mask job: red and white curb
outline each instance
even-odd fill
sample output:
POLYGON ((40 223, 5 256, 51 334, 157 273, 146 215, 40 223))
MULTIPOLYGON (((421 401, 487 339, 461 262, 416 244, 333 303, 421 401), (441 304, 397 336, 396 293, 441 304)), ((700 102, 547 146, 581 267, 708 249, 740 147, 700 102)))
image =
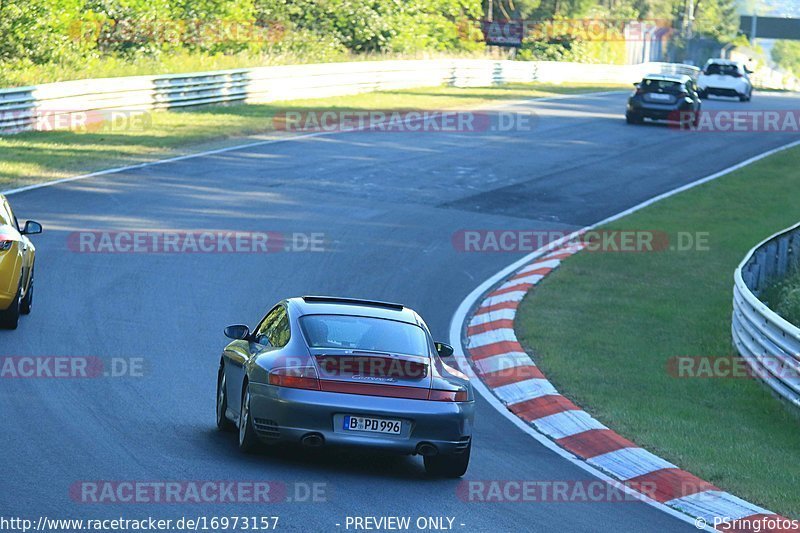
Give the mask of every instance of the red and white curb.
MULTIPOLYGON (((783 519, 773 513, 730 494, 639 447, 602 424, 557 391, 517 341, 514 330, 514 320, 518 306, 525 295, 567 258, 582 249, 581 243, 571 243, 549 252, 515 269, 490 291, 482 296, 466 324, 466 356, 474 374, 507 409, 563 450, 629 487, 647 487, 642 492, 645 497, 695 518, 695 525, 713 525, 715 518, 726 517, 734 527, 736 521, 753 523, 764 518, 783 519)), ((782 529, 758 529, 762 531, 778 531, 782 529)))

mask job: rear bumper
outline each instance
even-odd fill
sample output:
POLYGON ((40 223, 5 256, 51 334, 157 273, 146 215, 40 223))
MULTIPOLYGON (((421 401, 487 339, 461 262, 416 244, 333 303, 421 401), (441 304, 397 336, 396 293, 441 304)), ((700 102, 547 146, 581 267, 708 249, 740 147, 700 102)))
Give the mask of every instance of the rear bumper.
POLYGON ((317 433, 324 438, 326 445, 335 445, 374 448, 404 454, 414 454, 421 443, 433 444, 440 453, 457 453, 464 450, 470 442, 474 418, 474 402, 446 402, 379 397, 284 388, 252 382, 249 386, 251 398, 250 408, 256 432, 261 440, 268 443, 281 442, 299 443, 304 436, 317 433), (343 418, 346 414, 403 420, 401 435, 394 435, 347 431, 343 429, 343 418))
POLYGON ((708 95, 721 96, 733 97, 746 96, 746 89, 742 87, 741 91, 733 88, 710 87, 706 87, 701 89, 704 93, 708 95))
POLYGON ((668 105, 650 103, 639 100, 629 102, 626 112, 627 115, 631 115, 643 118, 647 118, 659 120, 679 120, 682 112, 683 113, 692 111, 692 105, 684 100, 668 105))

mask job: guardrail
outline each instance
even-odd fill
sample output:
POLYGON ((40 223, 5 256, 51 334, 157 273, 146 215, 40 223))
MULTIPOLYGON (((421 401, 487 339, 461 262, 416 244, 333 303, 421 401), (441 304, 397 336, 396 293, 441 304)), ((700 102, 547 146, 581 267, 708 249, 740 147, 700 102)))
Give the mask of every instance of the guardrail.
POLYGON ((530 62, 499 60, 444 59, 440 60, 384 61, 262 67, 211 72, 69 81, 36 86, 0 90, 0 133, 8 134, 31 130, 69 129, 76 123, 95 120, 106 120, 116 112, 144 111, 156 109, 178 109, 193 106, 228 103, 263 103, 291 99, 339 96, 373 91, 444 85, 463 87, 477 87, 513 82, 543 82, 632 83, 651 73, 685 73, 697 76, 698 68, 664 63, 645 63, 637 65, 606 65, 557 62, 530 62))
POLYGON ((800 408, 800 329, 779 316, 757 297, 766 286, 800 266, 800 223, 765 240, 750 251, 736 270, 734 276, 732 331, 733 341, 738 351, 756 375, 781 397, 796 407, 800 408))

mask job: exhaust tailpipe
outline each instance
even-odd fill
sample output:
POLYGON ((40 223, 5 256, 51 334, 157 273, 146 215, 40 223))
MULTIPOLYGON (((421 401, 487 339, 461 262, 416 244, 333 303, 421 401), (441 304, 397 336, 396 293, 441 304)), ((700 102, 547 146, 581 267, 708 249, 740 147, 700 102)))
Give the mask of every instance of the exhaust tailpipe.
POLYGON ((324 445, 325 441, 324 437, 320 434, 316 433, 311 433, 304 436, 301 440, 301 444, 307 447, 320 447, 324 445))
POLYGON ((438 454, 438 450, 433 444, 427 443, 420 443, 417 447, 417 454, 424 456, 434 456, 438 454))

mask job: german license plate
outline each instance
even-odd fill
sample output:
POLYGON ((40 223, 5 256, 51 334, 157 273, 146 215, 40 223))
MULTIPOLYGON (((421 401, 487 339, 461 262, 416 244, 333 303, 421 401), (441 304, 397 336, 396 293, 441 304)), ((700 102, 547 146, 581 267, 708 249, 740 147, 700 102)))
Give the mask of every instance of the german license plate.
POLYGON ((667 94, 657 93, 651 93, 648 95, 650 100, 657 101, 671 101, 672 97, 671 96, 667 94))
POLYGON ((402 423, 400 420, 387 419, 345 415, 344 418, 343 429, 350 431, 361 431, 390 434, 397 435, 401 433, 402 423))

